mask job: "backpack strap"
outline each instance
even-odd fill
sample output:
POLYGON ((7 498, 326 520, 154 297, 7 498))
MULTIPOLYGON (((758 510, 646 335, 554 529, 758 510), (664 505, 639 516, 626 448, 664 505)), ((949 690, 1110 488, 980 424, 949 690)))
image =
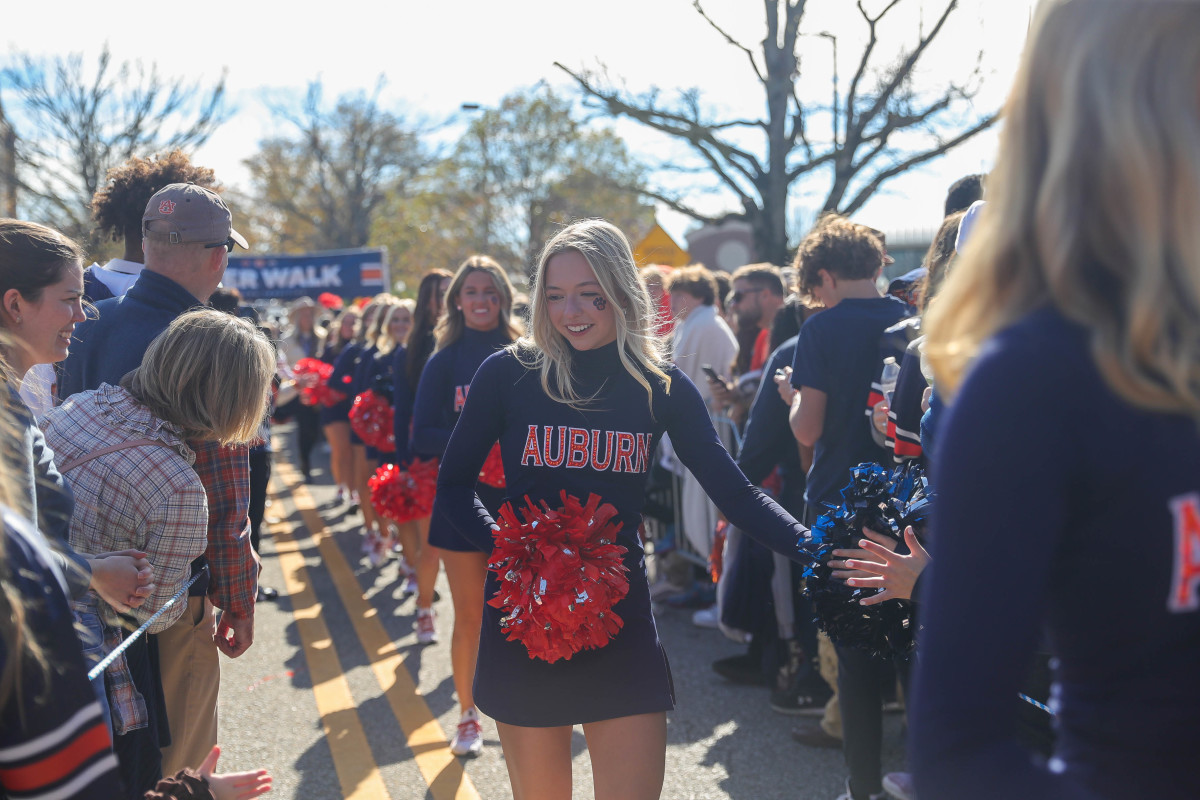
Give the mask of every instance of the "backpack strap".
POLYGON ((59 472, 64 473, 76 467, 107 454, 121 450, 145 446, 169 447, 158 440, 139 439, 124 442, 95 450, 58 465, 59 472))

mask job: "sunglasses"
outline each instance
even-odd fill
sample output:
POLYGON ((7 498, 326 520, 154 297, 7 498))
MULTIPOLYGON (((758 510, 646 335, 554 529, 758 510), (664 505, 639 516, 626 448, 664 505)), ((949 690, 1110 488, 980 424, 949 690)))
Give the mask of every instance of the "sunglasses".
POLYGON ((219 247, 225 247, 228 252, 232 252, 236 244, 236 242, 231 237, 223 242, 213 243, 204 245, 204 249, 213 249, 219 247))
POLYGON ((739 291, 735 291, 728 296, 727 301, 731 304, 738 304, 746 295, 757 293, 763 290, 761 287, 739 291))

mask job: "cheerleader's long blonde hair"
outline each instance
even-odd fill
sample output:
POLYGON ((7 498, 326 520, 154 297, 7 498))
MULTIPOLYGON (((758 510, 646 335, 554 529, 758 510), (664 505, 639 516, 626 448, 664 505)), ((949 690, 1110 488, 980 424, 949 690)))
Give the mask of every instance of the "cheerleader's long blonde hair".
POLYGON ((542 388, 550 398, 575 408, 584 408, 592 398, 581 397, 574 387, 573 372, 574 348, 551 323, 545 293, 546 267, 551 258, 563 252, 576 251, 586 259, 614 313, 619 358, 626 371, 645 389, 648 402, 652 408, 653 389, 648 375, 659 381, 669 394, 671 381, 659 343, 653 332, 653 316, 649 297, 640 279, 629 242, 620 230, 605 220, 589 219, 576 222, 564 228, 545 245, 536 268, 531 295, 531 332, 514 345, 513 351, 526 368, 539 371, 542 388))
POLYGON ((1033 309, 1049 302, 1090 331, 1092 355, 1109 385, 1135 407, 1200 416, 1200 22, 1198 0, 1052 0, 1040 6, 1007 107, 996 168, 988 183, 988 202, 966 249, 929 311, 927 348, 940 388, 953 394, 983 341, 1033 309))

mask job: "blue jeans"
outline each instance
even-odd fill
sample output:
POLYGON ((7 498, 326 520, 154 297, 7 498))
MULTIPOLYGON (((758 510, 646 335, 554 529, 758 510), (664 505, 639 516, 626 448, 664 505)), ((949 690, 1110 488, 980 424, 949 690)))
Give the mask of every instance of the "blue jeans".
MULTIPOLYGON (((98 613, 98 599, 90 592, 82 598, 72 603, 76 624, 76 630, 81 642, 82 650, 86 667, 90 671, 106 657, 109 651, 105 643, 105 627, 98 613)), ((113 734, 110 709, 107 697, 104 673, 90 682, 102 710, 105 722, 109 729, 110 739, 113 734)))

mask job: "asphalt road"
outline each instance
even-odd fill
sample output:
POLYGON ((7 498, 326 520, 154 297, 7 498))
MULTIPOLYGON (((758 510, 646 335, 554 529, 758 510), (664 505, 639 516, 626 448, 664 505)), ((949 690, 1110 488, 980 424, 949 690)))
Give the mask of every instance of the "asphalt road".
MULTIPOLYGON (((267 767, 274 777, 274 797, 310 800, 416 798, 472 800, 512 797, 494 723, 484 719, 485 749, 480 757, 466 761, 450 755, 447 744, 459 717, 451 679, 449 646, 452 612, 444 574, 438 578, 440 644, 423 647, 415 643, 415 600, 402 598, 396 562, 371 570, 361 555, 361 516, 330 506, 333 496, 326 473, 318 467, 311 485, 302 484, 284 449, 277 452, 268 517, 270 536, 264 535, 262 583, 280 589, 279 601, 257 606, 254 646, 238 660, 223 660, 220 711, 222 771, 267 767)), ((794 742, 788 733, 795 720, 770 711, 766 689, 730 685, 710 670, 711 661, 741 651, 718 631, 692 626, 691 612, 665 609, 658 614, 659 632, 671 661, 678 705, 669 715, 666 779, 662 797, 668 800, 751 799, 832 800, 841 792, 845 775, 840 751, 807 748, 794 742)), ((590 766, 580 728, 574 734, 574 798, 592 797, 590 766)), ((894 715, 885 721, 885 767, 902 767, 902 718, 894 715)), ((287 426, 276 428, 276 446, 287 444, 287 426)))

